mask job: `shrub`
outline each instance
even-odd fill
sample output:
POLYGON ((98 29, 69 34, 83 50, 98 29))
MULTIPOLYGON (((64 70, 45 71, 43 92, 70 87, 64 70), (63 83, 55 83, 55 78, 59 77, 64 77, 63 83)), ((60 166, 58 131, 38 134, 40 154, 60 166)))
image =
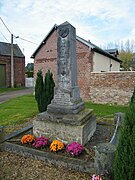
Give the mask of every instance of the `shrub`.
POLYGON ((37 76, 35 88, 35 98, 37 102, 38 106, 38 108, 39 112, 43 112, 44 111, 43 102, 43 98, 44 92, 43 91, 44 87, 43 80, 42 72, 40 69, 37 74, 37 76))
POLYGON ((51 143, 50 148, 50 150, 55 152, 60 150, 64 149, 64 145, 61 141, 57 140, 55 140, 51 143))
POLYGON ((27 71, 26 74, 28 78, 31 77, 33 77, 33 71, 27 71))
POLYGON ((54 94, 54 90, 55 84, 53 79, 53 75, 50 71, 49 69, 45 76, 44 84, 45 96, 45 112, 47 110, 47 106, 51 103, 51 101, 53 98, 54 94))
POLYGON ((31 143, 35 140, 34 136, 29 134, 25 135, 21 138, 21 140, 22 144, 31 143))
POLYGON ((77 142, 72 142, 72 143, 67 145, 66 150, 66 151, 74 156, 76 156, 80 154, 84 151, 84 147, 80 144, 77 142))
POLYGON ((54 88, 55 84, 53 79, 53 75, 50 71, 49 69, 47 73, 46 73, 44 81, 43 80, 42 72, 40 69, 37 74, 37 76, 35 88, 35 98, 37 102, 38 106, 38 108, 39 112, 43 112, 47 110, 47 106, 50 104, 52 99, 53 99, 54 93, 54 88))
POLYGON ((134 90, 133 94, 131 98, 131 102, 129 103, 135 103, 135 87, 134 90))
POLYGON ((35 141, 32 145, 37 148, 40 148, 44 146, 48 145, 49 139, 42 136, 40 137, 35 139, 35 141))
POLYGON ((134 92, 128 109, 126 113, 123 126, 121 127, 120 136, 116 152, 115 160, 114 173, 115 180, 119 180, 121 179, 125 180, 134 179, 135 175, 135 100, 134 102, 135 96, 135 92, 134 92))

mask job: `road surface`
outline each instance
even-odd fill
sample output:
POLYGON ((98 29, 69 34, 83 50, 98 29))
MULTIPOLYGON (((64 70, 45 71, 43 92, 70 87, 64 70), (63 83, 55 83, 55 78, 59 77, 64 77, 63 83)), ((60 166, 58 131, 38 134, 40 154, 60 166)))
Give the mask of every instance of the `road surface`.
POLYGON ((2 93, 0 95, 0 104, 14 98, 28 94, 32 94, 34 90, 32 89, 34 88, 28 88, 26 89, 13 91, 2 93))

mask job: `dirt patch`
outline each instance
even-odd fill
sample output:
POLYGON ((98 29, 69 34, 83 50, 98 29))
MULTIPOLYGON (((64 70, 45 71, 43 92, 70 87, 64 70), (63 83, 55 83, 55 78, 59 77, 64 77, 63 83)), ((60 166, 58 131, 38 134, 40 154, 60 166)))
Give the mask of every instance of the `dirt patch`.
POLYGON ((66 152, 66 145, 65 148, 63 150, 56 152, 51 152, 50 150, 50 146, 51 142, 48 142, 50 143, 46 146, 40 148, 36 148, 31 144, 25 144, 21 145, 23 144, 19 141, 13 143, 21 146, 24 146, 30 148, 35 149, 39 151, 46 152, 52 154, 58 155, 62 157, 66 157, 70 158, 77 159, 87 162, 94 162, 94 159, 95 153, 94 149, 90 148, 86 148, 86 146, 83 152, 77 156, 74 157, 74 156, 69 153, 66 152))

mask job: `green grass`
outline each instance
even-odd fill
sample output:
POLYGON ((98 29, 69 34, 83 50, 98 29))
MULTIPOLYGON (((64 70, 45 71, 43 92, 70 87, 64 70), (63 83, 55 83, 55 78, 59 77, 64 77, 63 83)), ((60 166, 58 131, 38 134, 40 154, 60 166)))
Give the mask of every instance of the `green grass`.
POLYGON ((88 108, 93 109, 96 115, 100 117, 103 116, 115 117, 114 116, 114 114, 118 112, 124 112, 122 113, 126 112, 126 111, 128 107, 126 106, 115 105, 103 104, 94 104, 90 102, 85 102, 85 107, 88 108))
POLYGON ((27 89, 24 87, 18 87, 16 88, 0 88, 0 93, 5 93, 6 92, 19 90, 23 89, 27 89))
POLYGON ((27 95, 19 97, 6 102, 2 104, 0 104, 0 125, 4 126, 11 125, 20 124, 28 120, 28 119, 33 117, 38 113, 37 104, 33 95, 27 95))
MULTIPOLYGON (((18 97, 2 104, 0 104, 0 124, 1 126, 5 126, 12 125, 21 124, 25 122, 29 119, 33 117, 38 113, 37 104, 33 95, 26 95, 24 96, 18 97)), ((118 112, 126 112, 127 108, 127 106, 109 105, 98 104, 94 104, 90 102, 85 102, 86 109, 87 108, 94 109, 95 114, 99 117, 105 116, 114 117, 114 114, 118 112)))

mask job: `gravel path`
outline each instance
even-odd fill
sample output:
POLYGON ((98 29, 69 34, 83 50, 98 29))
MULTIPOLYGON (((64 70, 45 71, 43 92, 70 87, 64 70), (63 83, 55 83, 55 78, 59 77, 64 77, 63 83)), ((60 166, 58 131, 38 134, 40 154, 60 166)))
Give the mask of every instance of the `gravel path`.
POLYGON ((39 161, 32 159, 20 156, 15 154, 4 152, 0 152, 0 180, 91 180, 91 175, 87 173, 81 173, 64 169, 61 167, 58 168, 51 165, 45 164, 45 162, 39 161))

